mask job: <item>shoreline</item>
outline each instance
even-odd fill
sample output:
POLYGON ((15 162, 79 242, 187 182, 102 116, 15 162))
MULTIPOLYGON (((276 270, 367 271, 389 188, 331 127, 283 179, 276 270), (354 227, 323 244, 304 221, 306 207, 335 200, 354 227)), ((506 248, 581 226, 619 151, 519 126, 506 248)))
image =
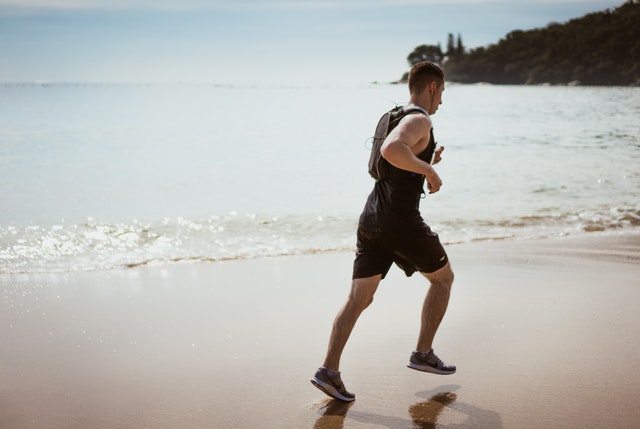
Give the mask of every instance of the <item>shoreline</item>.
POLYGON ((633 308, 640 297, 640 232, 621 232, 529 240, 487 241, 446 246, 456 276, 449 309, 436 339, 436 351, 445 361, 458 365, 458 373, 445 377, 422 374, 405 367, 417 336, 419 312, 427 283, 418 274, 408 279, 394 267, 359 321, 344 354, 341 369, 346 386, 358 396, 350 407, 329 400, 308 382, 323 357, 333 318, 349 292, 352 252, 185 264, 94 272, 0 275, 3 296, 0 317, 0 334, 4 340, 0 376, 0 428, 131 427, 299 428, 436 427, 512 428, 634 427, 640 419, 635 401, 640 393, 640 323, 633 308))

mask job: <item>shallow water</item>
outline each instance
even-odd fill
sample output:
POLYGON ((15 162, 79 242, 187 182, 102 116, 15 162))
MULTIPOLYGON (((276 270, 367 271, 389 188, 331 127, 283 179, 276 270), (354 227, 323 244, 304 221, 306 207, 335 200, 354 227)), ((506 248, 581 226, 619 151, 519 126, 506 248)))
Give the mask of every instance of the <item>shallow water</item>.
MULTIPOLYGON (((3 85, 0 92, 0 272, 76 271, 194 260, 219 260, 352 249, 357 218, 373 182, 366 172, 368 142, 380 114, 397 103, 406 103, 407 91, 404 85, 381 85, 318 87, 235 87, 208 85, 3 85)), ((433 118, 437 141, 445 147, 442 163, 437 167, 444 184, 441 191, 422 200, 422 214, 445 243, 479 240, 562 235, 637 227, 640 223, 640 88, 496 86, 448 84, 441 108, 433 118)))

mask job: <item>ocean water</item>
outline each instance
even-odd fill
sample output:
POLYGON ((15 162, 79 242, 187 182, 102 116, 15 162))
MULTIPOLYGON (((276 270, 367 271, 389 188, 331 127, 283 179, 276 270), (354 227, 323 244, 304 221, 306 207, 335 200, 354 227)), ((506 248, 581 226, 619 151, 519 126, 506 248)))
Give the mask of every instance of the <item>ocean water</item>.
MULTIPOLYGON (((382 112, 407 101, 406 85, 320 86, 316 87, 129 84, 0 84, 0 273, 31 273, 100 270, 137 266, 328 252, 354 249, 356 221, 374 181, 367 174, 369 139, 382 112)), ((446 149, 437 168, 444 185, 439 193, 427 196, 420 205, 424 217, 445 243, 498 239, 515 239, 625 230, 640 227, 640 88, 464 85, 448 84, 438 113, 432 117, 437 141, 446 149)))

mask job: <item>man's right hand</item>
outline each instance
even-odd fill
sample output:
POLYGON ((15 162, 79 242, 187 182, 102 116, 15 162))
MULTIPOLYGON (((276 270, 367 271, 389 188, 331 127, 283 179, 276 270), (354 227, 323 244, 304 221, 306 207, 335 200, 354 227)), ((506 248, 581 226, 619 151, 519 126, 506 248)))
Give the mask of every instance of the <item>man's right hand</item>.
POLYGON ((425 175, 425 178, 427 182, 427 187, 429 191, 429 195, 435 193, 439 191, 442 185, 442 182, 440 178, 433 168, 431 173, 427 175, 425 175))

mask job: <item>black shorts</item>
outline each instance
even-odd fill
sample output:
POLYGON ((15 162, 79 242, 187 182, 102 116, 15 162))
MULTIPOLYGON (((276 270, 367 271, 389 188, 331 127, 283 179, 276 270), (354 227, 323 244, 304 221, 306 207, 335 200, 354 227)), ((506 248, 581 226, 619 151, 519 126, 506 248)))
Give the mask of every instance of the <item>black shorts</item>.
POLYGON ((418 226, 391 231, 372 231, 359 227, 357 233, 357 244, 356 255, 353 268, 353 279, 369 277, 380 274, 385 277, 393 263, 403 270, 408 277, 417 272, 432 273, 445 266, 449 260, 436 232, 432 232, 428 225, 423 224, 418 226))

